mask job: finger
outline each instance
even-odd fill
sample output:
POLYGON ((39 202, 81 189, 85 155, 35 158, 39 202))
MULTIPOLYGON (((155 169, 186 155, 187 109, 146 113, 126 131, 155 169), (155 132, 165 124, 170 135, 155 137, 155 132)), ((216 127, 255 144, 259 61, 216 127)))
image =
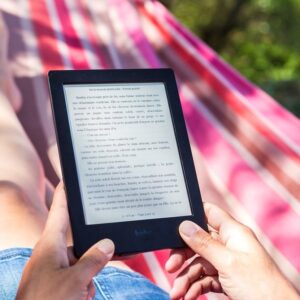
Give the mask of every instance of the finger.
POLYGON ((74 252, 73 246, 69 246, 68 248, 67 246, 67 255, 71 266, 75 264, 77 262, 77 258, 75 257, 74 252))
MULTIPOLYGON (((192 258, 195 254, 190 248, 186 248, 184 249, 175 249, 171 250, 170 255, 167 261, 166 260, 165 268, 167 272, 172 273, 177 272, 184 264, 188 259, 192 258)), ((210 235, 216 240, 220 240, 219 234, 214 230, 212 230, 211 232, 210 230, 210 235)))
POLYGON ((170 252, 170 255, 165 265, 166 272, 173 273, 179 270, 187 260, 194 256, 195 254, 190 248, 187 248, 183 249, 175 249, 170 252))
POLYGON ((214 231, 212 231, 209 233, 214 240, 220 241, 220 237, 218 233, 214 231))
POLYGON ((211 235, 205 231, 198 225, 190 221, 185 221, 180 224, 179 231, 181 236, 187 245, 196 253, 207 260, 213 265, 214 265, 216 269, 221 269, 223 265, 225 260, 229 259, 231 256, 231 252, 223 245, 218 241, 211 237, 211 235))
POLYGON ((233 218, 226 212, 214 204, 205 202, 204 205, 204 209, 208 224, 210 226, 218 232, 220 232, 220 231, 224 225, 237 227, 235 226, 241 224, 238 222, 233 218))
MULTIPOLYGON (((234 219, 227 213, 220 208, 213 204, 209 203, 205 203, 204 206, 205 213, 207 217, 208 225, 215 229, 219 234, 219 239, 223 244, 227 245, 229 240, 233 237, 237 240, 237 239, 241 242, 235 243, 234 250, 246 251, 250 249, 249 248, 253 247, 253 238, 257 239, 256 238, 253 232, 247 227, 234 219)), ((229 244, 229 248, 231 248, 229 244)))
POLYGON ((174 282, 174 283, 171 294, 178 295, 175 297, 180 297, 186 294, 192 284, 197 281, 201 278, 205 276, 217 276, 218 273, 214 266, 204 259, 200 257, 196 257, 190 264, 190 265, 185 268, 177 277, 174 282))
POLYGON ((92 279, 97 273, 101 271, 101 270, 112 257, 113 256, 115 247, 112 241, 108 239, 104 239, 99 242, 90 248, 80 259, 73 267, 73 275, 78 277, 83 284, 88 285, 92 279))
POLYGON ((92 280, 88 286, 88 293, 87 300, 89 300, 94 299, 96 292, 95 286, 93 280, 92 280))
POLYGON ((219 281, 217 276, 206 276, 208 277, 204 277, 193 283, 185 295, 185 299, 197 299, 200 295, 205 294, 211 292, 218 293, 222 293, 223 291, 222 287, 219 281))
POLYGON ((37 245, 35 248, 41 249, 41 253, 47 253, 47 257, 46 264, 52 266, 61 267, 65 267, 69 266, 68 254, 66 250, 67 245, 66 240, 66 234, 69 222, 66 200, 62 181, 57 187, 54 194, 53 201, 48 217, 46 224, 45 229, 37 245))
POLYGON ((65 238, 67 231, 69 222, 69 218, 68 214, 66 197, 63 184, 64 183, 60 182, 55 191, 52 204, 51 207, 48 217, 46 225, 45 231, 47 234, 51 234, 53 237, 57 239, 57 238, 61 237, 65 238))

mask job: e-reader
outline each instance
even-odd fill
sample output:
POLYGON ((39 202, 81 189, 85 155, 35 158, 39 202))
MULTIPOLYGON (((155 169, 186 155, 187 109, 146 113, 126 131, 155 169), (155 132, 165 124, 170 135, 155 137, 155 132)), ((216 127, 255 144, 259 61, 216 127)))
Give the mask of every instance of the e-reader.
POLYGON ((117 256, 166 248, 177 248, 185 246, 178 233, 179 224, 184 220, 191 220, 199 224, 202 228, 207 229, 195 170, 188 137, 174 74, 171 69, 128 69, 124 70, 94 70, 50 71, 48 75, 60 158, 68 205, 76 255, 81 256, 91 245, 104 238, 110 238, 115 244, 117 256))

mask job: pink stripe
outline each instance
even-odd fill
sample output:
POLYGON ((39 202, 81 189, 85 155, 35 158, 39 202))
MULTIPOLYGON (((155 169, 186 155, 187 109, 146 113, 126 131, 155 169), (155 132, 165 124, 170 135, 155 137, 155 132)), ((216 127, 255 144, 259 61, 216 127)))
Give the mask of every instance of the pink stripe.
POLYGON ((300 120, 286 110, 273 100, 270 96, 240 75, 236 70, 226 63, 210 48, 204 43, 192 34, 181 25, 174 18, 159 2, 155 1, 155 13, 161 15, 163 19, 169 23, 186 41, 193 48, 204 58, 221 73, 224 78, 228 81, 242 94, 247 98, 249 104, 254 107, 256 111, 260 113, 262 118, 268 117, 268 119, 273 126, 279 131, 287 136, 296 144, 300 145, 300 137, 299 133, 300 129, 300 120))
POLYGON ((77 1, 78 7, 82 16, 87 34, 87 38, 91 46, 93 51, 97 58, 98 64, 99 64, 101 68, 108 68, 109 66, 104 59, 99 46, 99 38, 98 40, 97 35, 95 32, 95 24, 91 24, 91 16, 88 14, 86 0, 84 0, 84 3, 81 3, 81 1, 77 1))
POLYGON ((113 68, 113 62, 110 54, 108 49, 108 45, 103 41, 104 37, 100 35, 96 28, 99 26, 103 26, 103 24, 99 25, 101 21, 102 17, 102 15, 96 14, 94 9, 93 6, 89 5, 89 0, 81 0, 84 12, 84 16, 86 17, 87 25, 87 29, 90 33, 92 40, 92 44, 96 49, 95 54, 100 57, 99 58, 101 67, 109 69, 109 68, 113 68))
POLYGON ((55 0, 56 11, 61 23, 61 28, 63 29, 62 33, 64 37, 66 44, 68 47, 70 59, 75 70, 76 69, 89 69, 88 61, 82 48, 83 48, 79 39, 76 32, 75 28, 73 27, 69 12, 65 4, 64 0, 55 0))
POLYGON ((158 251, 155 251, 154 253, 161 267, 170 283, 172 283, 174 280, 176 276, 176 274, 171 274, 165 271, 165 264, 169 256, 170 250, 162 250, 158 251))
POLYGON ((155 283, 155 279, 152 274, 144 257, 142 254, 141 254, 133 257, 124 261, 128 266, 137 272, 141 273, 142 274, 150 280, 155 283))
MULTIPOLYGON (((210 123, 189 101, 185 100, 182 102, 186 121, 195 142, 205 158, 210 167, 220 178, 236 198, 245 208, 251 217, 252 216, 268 238, 272 241, 273 245, 300 271, 300 258, 299 254, 300 236, 300 218, 296 213, 276 192, 266 185, 252 168, 247 165, 245 161, 235 149, 229 144, 228 144, 217 130, 215 125, 210 123)), ((184 99, 183 94, 180 99, 184 99)))
POLYGON ((110 0, 110 7, 115 10, 123 21, 123 25, 127 34, 131 39, 134 45, 134 48, 140 53, 141 53, 143 57, 148 63, 150 68, 158 68, 160 65, 158 57, 157 57, 145 36, 143 30, 142 32, 141 23, 139 17, 136 10, 133 6, 133 3, 129 3, 129 1, 119 0, 110 0))

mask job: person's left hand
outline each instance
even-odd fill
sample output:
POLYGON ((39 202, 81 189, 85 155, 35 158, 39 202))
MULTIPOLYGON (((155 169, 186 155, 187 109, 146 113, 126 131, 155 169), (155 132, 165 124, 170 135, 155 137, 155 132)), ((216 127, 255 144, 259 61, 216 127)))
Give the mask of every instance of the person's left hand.
POLYGON ((114 253, 114 245, 111 240, 105 239, 92 246, 77 262, 73 254, 72 249, 67 249, 66 234, 69 222, 66 199, 62 183, 56 189, 52 205, 44 231, 40 240, 34 249, 33 253, 24 270, 16 298, 18 300, 29 300, 41 299, 46 300, 50 299, 77 300, 92 300, 95 294, 95 289, 92 279, 106 264, 112 257, 114 253))

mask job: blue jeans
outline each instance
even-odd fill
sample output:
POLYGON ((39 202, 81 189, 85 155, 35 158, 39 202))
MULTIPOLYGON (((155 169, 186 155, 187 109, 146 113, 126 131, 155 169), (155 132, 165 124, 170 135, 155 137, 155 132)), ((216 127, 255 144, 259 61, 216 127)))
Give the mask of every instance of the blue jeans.
MULTIPOLYGON (((169 299, 168 294, 153 284, 140 274, 119 269, 112 267, 105 267, 94 279, 94 281, 96 292, 95 300, 122 300, 126 299, 139 300, 162 300, 169 299)), ((26 263, 29 259, 32 253, 32 249, 22 248, 13 248, 1 251, 0 252, 0 300, 6 300, 15 299, 16 294, 23 270, 26 263)))

